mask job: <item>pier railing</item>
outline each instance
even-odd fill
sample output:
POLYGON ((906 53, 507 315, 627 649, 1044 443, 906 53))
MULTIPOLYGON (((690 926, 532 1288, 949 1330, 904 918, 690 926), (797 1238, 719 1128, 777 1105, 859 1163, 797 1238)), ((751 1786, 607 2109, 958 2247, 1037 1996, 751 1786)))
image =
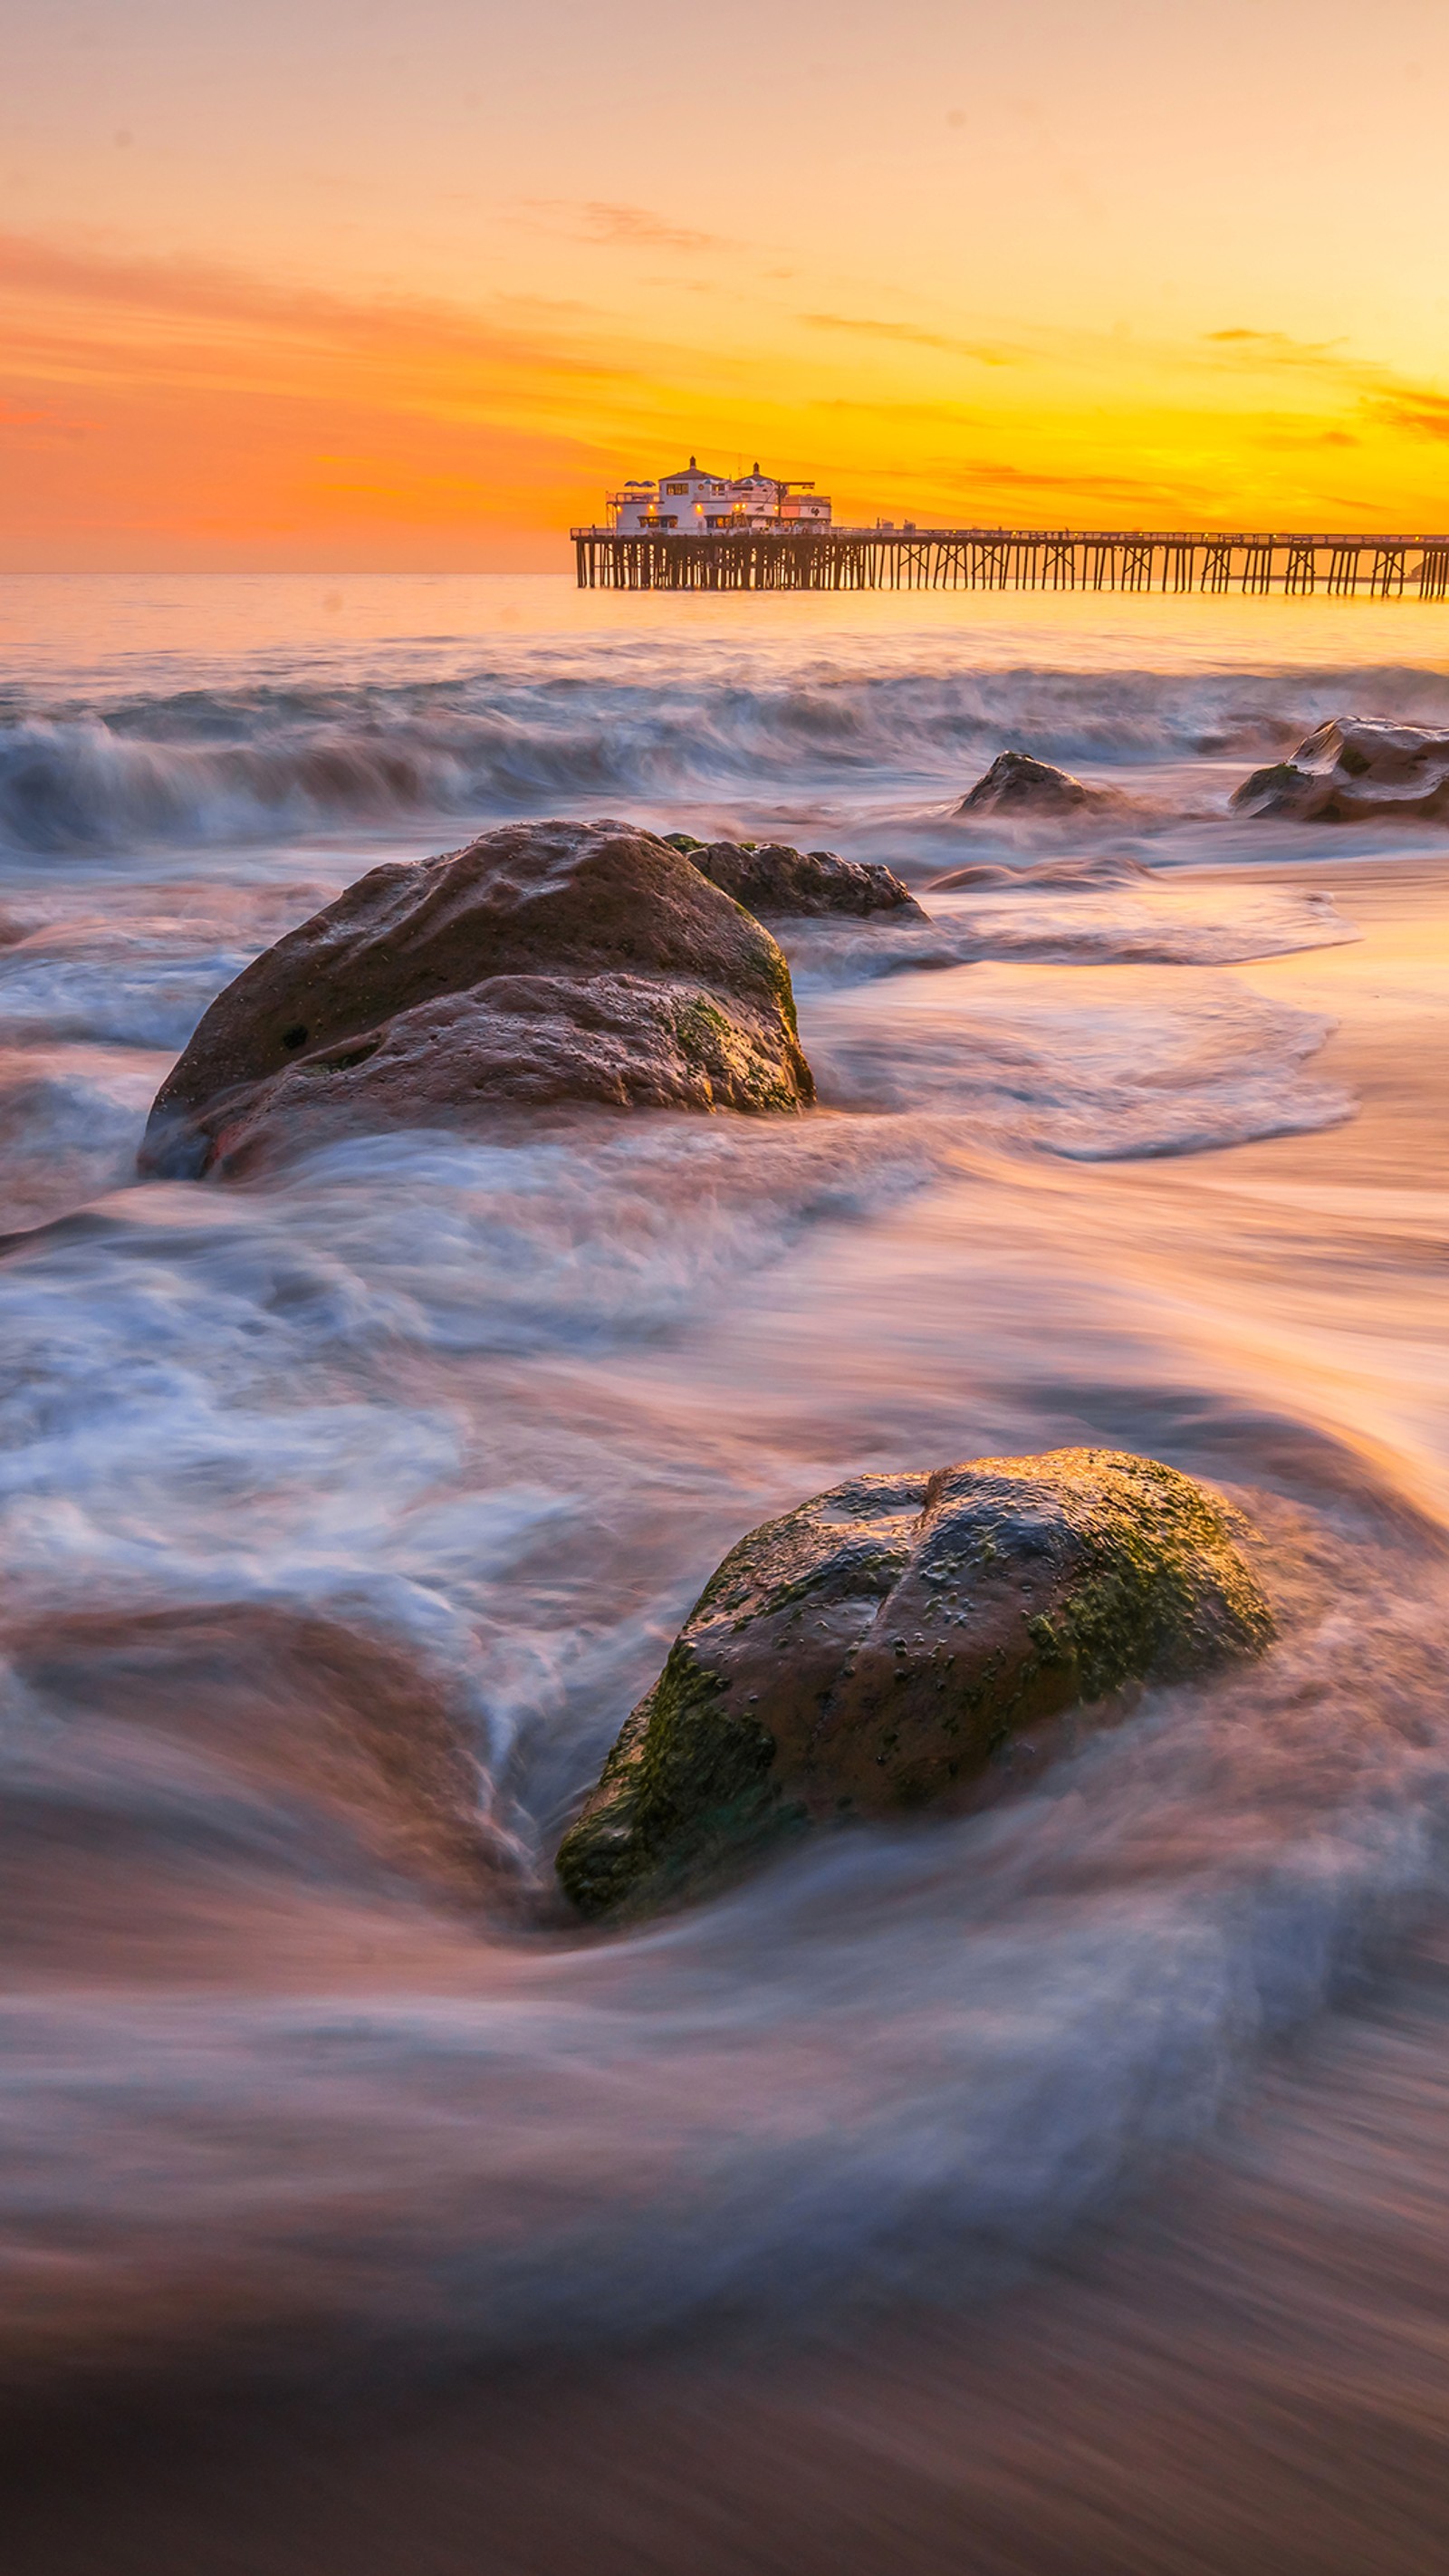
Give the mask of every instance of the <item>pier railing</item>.
POLYGON ((1270 533, 831 528, 697 534, 625 533, 606 527, 573 528, 579 587, 670 591, 924 589, 1129 591, 1362 596, 1449 598, 1449 535, 1381 536, 1270 533))

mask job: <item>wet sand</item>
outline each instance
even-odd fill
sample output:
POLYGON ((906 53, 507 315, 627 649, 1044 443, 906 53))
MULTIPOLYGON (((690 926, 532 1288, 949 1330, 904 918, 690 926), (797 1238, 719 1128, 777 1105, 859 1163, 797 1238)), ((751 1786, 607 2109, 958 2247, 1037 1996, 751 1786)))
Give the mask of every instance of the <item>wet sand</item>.
POLYGON ((1165 2175, 1146 2205, 1078 2243, 1071 2257, 964 2316, 917 2308, 796 2343, 750 2338, 552 2361, 385 2394, 344 2377, 306 2396, 190 2386, 98 2391, 55 2416, 12 2425, 5 2453, 6 2566, 18 2576, 253 2576, 558 2575, 586 2566, 598 2576, 947 2576, 1209 2576, 1430 2576, 1449 2548, 1449 1932, 1429 1941, 1261 2081, 1252 2107, 1217 2150, 1165 2175))

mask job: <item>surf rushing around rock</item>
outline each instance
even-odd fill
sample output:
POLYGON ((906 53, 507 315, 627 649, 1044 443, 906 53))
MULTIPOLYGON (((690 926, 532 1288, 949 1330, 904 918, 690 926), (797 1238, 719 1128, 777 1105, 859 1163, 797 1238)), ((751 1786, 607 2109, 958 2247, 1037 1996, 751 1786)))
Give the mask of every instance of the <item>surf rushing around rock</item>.
MULTIPOLYGON (((220 598, 156 596, 105 649, 105 584, 52 629, 0 729, 0 1127, 7 1999, 0 2183, 14 2254, 0 2338, 7 2373, 306 2336, 479 2355, 729 2313, 980 2284, 1208 2133, 1273 2036, 1311 2022, 1366 1944, 1442 1884, 1445 1450, 1425 1249, 1444 1213, 1422 1133, 1444 963, 1442 817, 1430 796, 1324 799, 1347 758, 1438 776, 1449 690, 1383 611, 1380 658, 1346 660, 1338 628, 1222 629, 1213 652, 1138 608, 1033 632, 881 601, 788 625, 727 601, 688 625, 522 583, 379 588, 336 643, 261 644, 220 598), (761 1778, 795 1726, 789 1830, 643 1911, 577 1904, 581 1823, 627 1717, 700 1640, 709 1577, 769 1559, 709 1673, 737 1672, 761 1778), (759 1699, 785 1596, 834 1658, 808 1723, 759 1699), (925 1766, 915 1693, 980 1718, 965 1771, 925 1766), (889 1602, 869 1692, 859 1638, 889 1602), (994 1565, 1009 1501, 1022 1555, 994 1565)), ((669 1878, 662 1755, 649 1850, 669 1878)))

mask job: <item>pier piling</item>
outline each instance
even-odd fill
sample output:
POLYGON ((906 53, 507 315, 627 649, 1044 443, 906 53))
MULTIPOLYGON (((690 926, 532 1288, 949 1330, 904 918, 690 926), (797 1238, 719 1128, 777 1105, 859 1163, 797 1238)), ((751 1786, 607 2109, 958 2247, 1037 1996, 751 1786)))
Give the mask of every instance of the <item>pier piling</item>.
POLYGON ((1428 601, 1449 598, 1449 535, 1379 536, 1266 533, 940 529, 900 530, 805 526, 751 532, 627 533, 604 526, 572 529, 580 588, 681 591, 898 589, 1106 591, 1263 595, 1276 590, 1291 595, 1402 597, 1408 592, 1428 601))

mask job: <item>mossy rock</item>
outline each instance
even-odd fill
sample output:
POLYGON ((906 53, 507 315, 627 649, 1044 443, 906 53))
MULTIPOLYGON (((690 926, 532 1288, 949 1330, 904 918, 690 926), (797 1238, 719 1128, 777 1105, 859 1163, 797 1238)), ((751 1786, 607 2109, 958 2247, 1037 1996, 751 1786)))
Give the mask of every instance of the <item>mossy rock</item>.
POLYGON ((654 1687, 629 1718, 583 1811, 560 1845, 556 1867, 568 1896, 589 1917, 636 1917, 711 1884, 786 1837, 828 1820, 896 1815, 959 1795, 1019 1728, 1109 1697, 1131 1682, 1184 1679, 1231 1657, 1262 1652, 1274 1633, 1268 1602, 1237 1545, 1244 1525, 1201 1486, 1168 1466, 1129 1454, 1072 1448, 1036 1457, 982 1460, 925 1474, 860 1476, 754 1531, 729 1553, 693 1609, 654 1687))
POLYGON ((1258 818, 1277 816, 1310 823, 1449 821, 1449 731, 1441 725, 1402 724, 1375 717, 1343 717, 1326 720, 1298 746, 1291 758, 1253 772, 1231 796, 1233 810, 1258 818))

